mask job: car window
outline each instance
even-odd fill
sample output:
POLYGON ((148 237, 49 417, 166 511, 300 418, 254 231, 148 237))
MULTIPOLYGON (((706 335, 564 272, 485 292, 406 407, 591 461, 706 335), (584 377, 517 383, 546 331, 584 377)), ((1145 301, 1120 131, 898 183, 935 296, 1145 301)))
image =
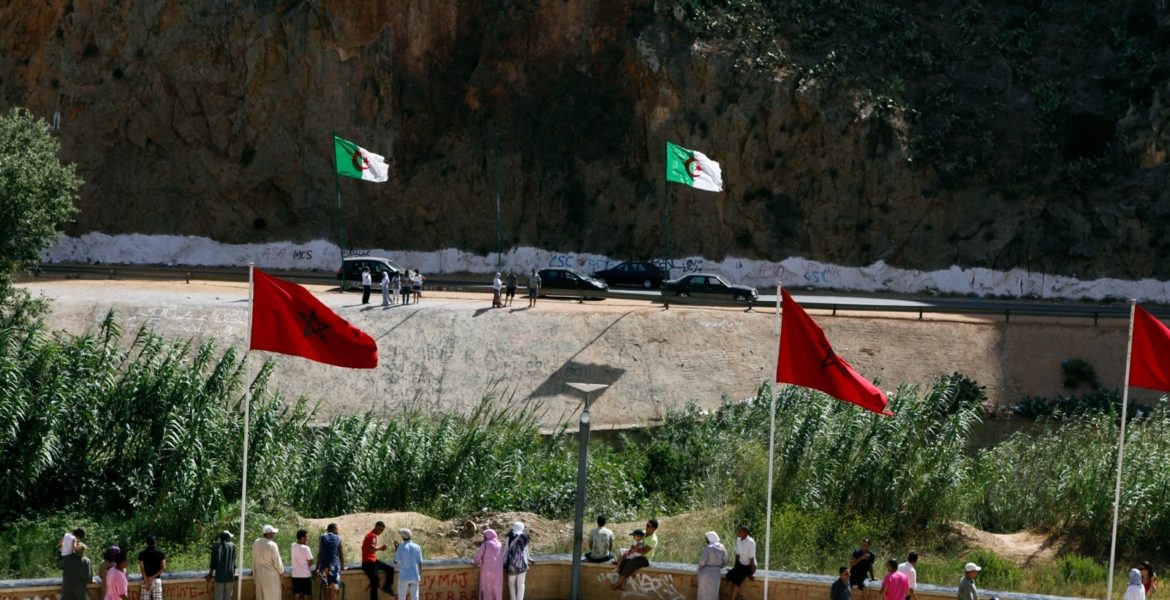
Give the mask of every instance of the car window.
POLYGON ((631 264, 629 270, 633 272, 637 272, 639 273, 643 271, 644 271, 644 266, 642 264, 638 263, 636 264, 631 264))
POLYGON ((712 280, 712 284, 717 284, 723 287, 730 287, 730 283, 725 280, 722 276, 716 276, 711 278, 712 280))
POLYGON ((727 282, 718 277, 708 277, 708 285, 714 287, 718 287, 723 288, 728 287, 727 282))
POLYGON ((619 265, 613 270, 620 272, 626 272, 630 270, 630 265, 625 263, 619 265))
POLYGON ((555 280, 561 278, 561 273, 558 271, 549 271, 545 273, 543 278, 549 280, 555 280))

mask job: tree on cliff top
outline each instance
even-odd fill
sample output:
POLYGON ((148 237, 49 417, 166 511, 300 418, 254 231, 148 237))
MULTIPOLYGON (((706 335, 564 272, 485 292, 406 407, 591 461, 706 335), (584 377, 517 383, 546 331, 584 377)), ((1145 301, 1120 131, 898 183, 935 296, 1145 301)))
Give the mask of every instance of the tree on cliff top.
POLYGON ((60 143, 50 132, 47 123, 23 108, 17 107, 0 116, 0 301, 6 301, 10 294, 10 285, 13 273, 26 266, 39 262, 38 252, 49 247, 60 234, 58 227, 76 212, 74 200, 83 181, 76 175, 74 164, 63 164, 59 159, 60 143))

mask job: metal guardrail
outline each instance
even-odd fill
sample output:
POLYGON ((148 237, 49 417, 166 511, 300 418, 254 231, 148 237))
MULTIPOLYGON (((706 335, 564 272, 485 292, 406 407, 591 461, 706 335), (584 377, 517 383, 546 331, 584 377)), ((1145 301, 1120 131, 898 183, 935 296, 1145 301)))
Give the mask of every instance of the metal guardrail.
MULTIPOLYGON (((927 314, 1001 315, 1008 322, 1018 316, 1091 318, 1095 326, 1102 319, 1126 319, 1130 313, 1128 305, 958 298, 935 298, 859 295, 793 289, 805 309, 829 310, 835 315, 838 311, 903 313, 916 314, 921 320, 927 314)), ((153 265, 105 265, 55 263, 40 265, 39 274, 58 275, 66 278, 151 279, 180 280, 247 281, 247 269, 243 267, 196 267, 153 265)), ((764 295, 749 305, 741 302, 706 299, 666 297, 641 290, 612 289, 607 292, 589 292, 589 297, 647 301, 666 305, 731 307, 746 308, 776 308, 776 296, 764 295)), ((479 293, 490 293, 491 287, 482 277, 470 274, 466 276, 447 276, 427 279, 427 287, 432 290, 479 293)), ((339 284, 335 272, 268 270, 271 274, 300 283, 323 284, 339 284)), ((1170 311, 1154 309, 1153 313, 1161 318, 1170 317, 1170 311)), ((572 299, 573 295, 557 296, 572 299)))

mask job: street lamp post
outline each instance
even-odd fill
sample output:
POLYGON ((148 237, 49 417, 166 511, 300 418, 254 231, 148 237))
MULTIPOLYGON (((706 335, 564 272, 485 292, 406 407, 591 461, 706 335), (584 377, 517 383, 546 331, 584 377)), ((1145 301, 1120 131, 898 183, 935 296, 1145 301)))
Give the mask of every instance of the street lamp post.
POLYGON ((575 513, 571 577, 570 600, 580 600, 580 584, 586 486, 588 453, 588 446, 591 422, 590 406, 591 402, 590 395, 594 392, 607 388, 608 384, 593 384, 569 382, 565 385, 584 393, 584 406, 579 419, 579 441, 578 470, 575 513))

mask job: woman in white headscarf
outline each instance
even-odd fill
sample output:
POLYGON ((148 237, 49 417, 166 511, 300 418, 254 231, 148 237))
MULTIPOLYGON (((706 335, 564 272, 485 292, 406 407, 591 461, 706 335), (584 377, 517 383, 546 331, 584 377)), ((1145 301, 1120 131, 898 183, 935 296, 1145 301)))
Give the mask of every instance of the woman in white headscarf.
POLYGON ((1145 600, 1146 596, 1145 590, 1142 579, 1142 574, 1138 569, 1134 568, 1129 571, 1128 578, 1128 585, 1124 594, 1124 600, 1145 600))
POLYGON ((706 542, 699 559, 697 572, 698 580, 697 600, 719 600, 721 573, 727 558, 727 551, 720 541, 718 534, 712 530, 705 534, 706 542))
POLYGON ((510 600, 524 600, 526 576, 532 561, 528 550, 529 538, 524 531, 524 523, 517 521, 512 526, 505 544, 505 558, 504 565, 506 573, 510 600))

